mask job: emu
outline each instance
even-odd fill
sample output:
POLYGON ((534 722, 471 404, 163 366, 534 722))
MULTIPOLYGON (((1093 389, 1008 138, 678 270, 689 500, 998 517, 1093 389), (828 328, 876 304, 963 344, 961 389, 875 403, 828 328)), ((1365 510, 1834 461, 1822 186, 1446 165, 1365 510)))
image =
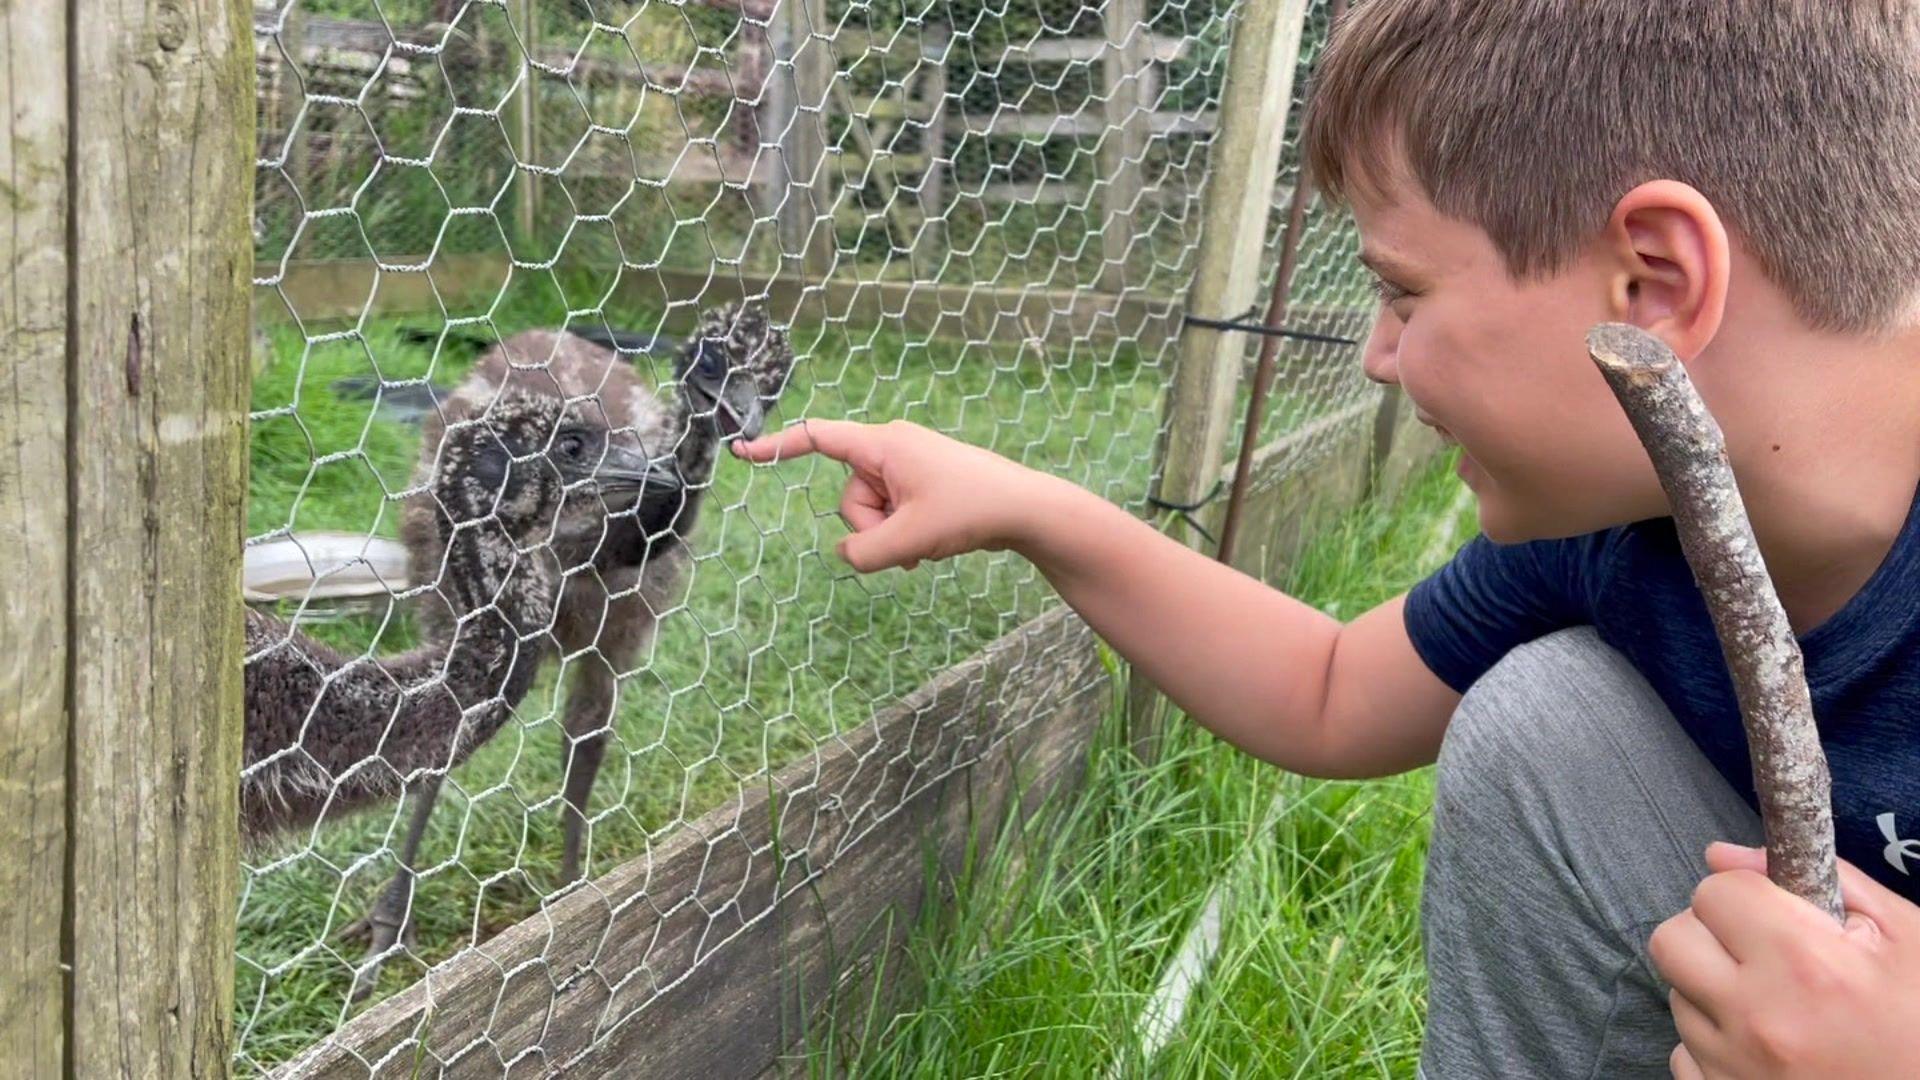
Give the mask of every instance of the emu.
POLYGON ((497 732, 531 684, 539 640, 551 632, 561 567, 553 551, 589 529, 597 531, 607 505, 678 506, 681 486, 668 461, 651 462, 632 444, 613 440, 551 396, 502 394, 488 413, 448 429, 419 496, 416 528, 434 536, 443 558, 418 580, 431 582, 449 617, 423 645, 396 657, 346 656, 271 616, 249 608, 246 614, 245 714, 241 806, 243 832, 253 840, 394 798, 418 775, 436 775, 462 762, 497 732))
MULTIPOLYGON (((676 355, 671 403, 645 386, 619 354, 641 348, 636 335, 588 336, 534 329, 510 337, 476 361, 467 378, 423 424, 423 467, 442 431, 487 409, 510 386, 589 404, 608 432, 634 437, 651 452, 671 458, 681 488, 673 499, 649 500, 632 513, 608 515, 601 528, 554 544, 559 563, 570 572, 558 599, 552 639, 573 670, 561 725, 565 733, 562 879, 569 884, 581 878, 587 804, 611 736, 618 674, 632 669, 691 561, 684 542, 692 534, 724 440, 757 437, 786 384, 795 357, 789 343, 759 305, 729 305, 707 312, 676 355)), ((365 918, 348 930, 369 937, 368 952, 354 989, 356 999, 371 991, 382 961, 397 941, 413 941, 412 899, 414 858, 437 797, 442 774, 433 772, 414 786, 414 807, 394 877, 365 918)), ((428 504, 415 499, 408 507, 402 529, 415 575, 438 562, 444 545, 431 528, 428 504)), ((419 615, 426 626, 444 625, 449 612, 431 605, 419 615)))

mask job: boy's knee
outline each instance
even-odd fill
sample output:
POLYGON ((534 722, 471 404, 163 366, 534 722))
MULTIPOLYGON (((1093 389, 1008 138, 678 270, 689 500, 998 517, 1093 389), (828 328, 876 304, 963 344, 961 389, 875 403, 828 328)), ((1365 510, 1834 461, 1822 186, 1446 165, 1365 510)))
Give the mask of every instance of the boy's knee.
MULTIPOLYGON (((1669 841, 1658 801, 1690 781, 1657 765, 1643 776, 1639 757, 1654 763, 1685 738, 1646 679, 1589 627, 1559 632, 1514 649, 1468 690, 1448 727, 1439 757, 1433 833, 1420 907, 1431 986, 1426 1066, 1433 1075, 1490 1075, 1524 1057, 1538 1075, 1644 1075, 1675 1039, 1641 952, 1642 926, 1673 913, 1697 877, 1669 841)), ((1677 816, 1691 820, 1684 792, 1675 792, 1677 816)))
POLYGON ((1441 799, 1470 793, 1471 803, 1484 805, 1488 794, 1533 802, 1533 797, 1550 798, 1557 785, 1553 777, 1573 773, 1587 778, 1613 752, 1621 730, 1667 714, 1657 695, 1623 656, 1602 641, 1590 626, 1560 631, 1514 649, 1469 689, 1448 725, 1439 755, 1438 772, 1441 799))

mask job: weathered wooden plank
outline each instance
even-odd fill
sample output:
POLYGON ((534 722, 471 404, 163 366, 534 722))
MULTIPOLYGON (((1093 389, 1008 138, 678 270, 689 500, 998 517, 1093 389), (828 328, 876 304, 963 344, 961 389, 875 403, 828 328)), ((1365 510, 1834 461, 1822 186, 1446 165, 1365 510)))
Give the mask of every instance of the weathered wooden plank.
MULTIPOLYGON (((776 320, 805 324, 827 321, 858 326, 887 325, 915 335, 981 342, 1018 343, 1037 335, 1043 341, 1099 340, 1137 342, 1150 356, 1157 352, 1179 324, 1171 303, 1149 297, 1117 297, 1095 292, 1040 287, 1004 288, 912 282, 830 280, 808 290, 788 278, 767 279, 743 275, 723 277, 681 272, 660 273, 662 292, 683 302, 698 296, 701 306, 742 296, 764 296, 776 320)), ((643 290, 651 284, 632 279, 643 290)))
MULTIPOLYGON (((755 53, 755 91, 736 108, 735 123, 745 130, 744 144, 755 152, 753 163, 739 174, 748 176, 747 192, 756 218, 776 218, 775 237, 777 243, 779 231, 778 213, 785 190, 785 163, 779 155, 763 152, 763 148, 779 145, 778 125, 790 121, 792 83, 776 66, 776 35, 784 32, 778 27, 755 22, 744 22, 739 29, 740 46, 755 53)), ((689 160, 711 155, 681 155, 689 160)))
POLYGON ((1101 227, 1103 251, 1102 290, 1116 294, 1124 291, 1127 275, 1127 260, 1134 240, 1133 217, 1144 186, 1141 170, 1150 136, 1147 114, 1154 104, 1146 84, 1152 58, 1148 36, 1145 0, 1108 0, 1102 14, 1106 37, 1102 68, 1102 112, 1098 119, 1102 126, 1100 169, 1104 183, 1101 227))
MULTIPOLYGON (((851 25, 833 30, 834 50, 851 62, 881 58, 891 63, 911 64, 916 58, 943 63, 945 55, 944 43, 930 41, 937 29, 930 24, 920 29, 921 38, 912 29, 879 33, 851 25)), ((1028 42, 1016 42, 997 49, 976 46, 974 50, 984 64, 995 65, 1007 62, 1062 63, 1099 63, 1113 46, 1106 37, 1065 38, 1041 37, 1028 42)), ((1138 35, 1145 47, 1145 56, 1150 62, 1164 64, 1181 58, 1191 41, 1185 36, 1148 33, 1142 26, 1138 35)))
MULTIPOLYGON (((1058 180, 1032 179, 1028 180, 986 183, 977 188, 963 192, 964 198, 996 203, 1014 203, 1030 205, 1050 205, 1066 203, 1084 207, 1092 203, 1092 185, 1058 180)), ((1106 291, 1108 285, 1102 284, 1102 290, 1106 291)))
MULTIPOLYGON (((221 1076, 230 1054, 242 697, 240 569, 246 486, 246 424, 255 137, 253 40, 249 0, 71 0, 71 87, 72 217, 70 337, 70 632, 70 1071, 74 1076, 221 1076)), ((47 2, 32 2, 25 17, 49 18, 47 2)))
MULTIPOLYGON (((1002 61, 1023 59, 1038 62, 1072 62, 1091 63, 1101 60, 1113 46, 1111 38, 1060 38, 1048 37, 1007 46, 996 58, 1002 61)), ((1156 63, 1169 63, 1183 55, 1191 40, 1183 36, 1146 33, 1144 25, 1140 25, 1138 35, 1145 45, 1147 58, 1156 63)))
POLYGON ((1397 386, 1385 386, 1374 420, 1372 448, 1370 456, 1371 472, 1369 479, 1369 495, 1380 489, 1386 466, 1391 456, 1402 413, 1405 406, 1404 395, 1397 386))
POLYGON ((913 924, 925 893, 928 848, 951 873, 971 843, 991 839, 1006 812, 1030 813, 1048 791, 1077 777, 1083 747, 1105 710, 1110 693, 1089 629, 1066 609, 1057 609, 1002 639, 861 726, 660 842, 653 852, 549 903, 542 913, 434 968, 420 983, 362 1015, 281 1071, 284 1077, 531 1075, 564 1068, 584 1076, 752 1076, 768 1066, 832 1000, 839 981, 860 978, 862 963, 913 924))
POLYGON ((923 261, 936 259, 949 243, 946 173, 951 163, 946 144, 949 115, 947 66, 952 43, 949 30, 928 28, 921 37, 928 57, 923 61, 921 103, 930 107, 922 136, 926 163, 921 173, 917 199, 923 222, 916 254, 923 261))
MULTIPOLYGON (((1177 313, 1169 300, 1140 296, 1115 297, 1093 291, 1039 287, 1011 288, 904 281, 853 281, 835 278, 811 286, 791 277, 662 269, 624 277, 613 310, 629 304, 640 310, 671 309, 670 330, 692 325, 696 308, 747 297, 762 299, 780 322, 830 319, 865 326, 888 320, 910 334, 1006 343, 1026 341, 1028 325, 1050 342, 1094 339, 1135 341, 1151 356, 1178 327, 1177 313)), ((474 314, 505 285, 510 273, 539 273, 513 269, 503 255, 443 255, 421 270, 383 271, 367 260, 295 262, 268 275, 256 298, 256 319, 282 321, 295 315, 309 327, 330 322, 413 313, 437 313, 443 299, 458 313, 474 314)))
POLYGON ((1389 450, 1380 464, 1376 485, 1376 496, 1390 502, 1399 499, 1405 491, 1408 482, 1424 466, 1447 452, 1448 448, 1433 429, 1419 422, 1412 408, 1403 404, 1394 414, 1394 431, 1389 450))
POLYGON ((892 153, 882 154, 874 139, 870 119, 859 114, 844 83, 837 79, 831 81, 828 99, 848 121, 847 132, 853 138, 855 154, 840 156, 843 168, 853 166, 852 157, 859 159, 861 184, 871 183, 883 205, 892 246, 900 250, 911 250, 916 229, 905 204, 899 197, 892 173, 905 164, 892 153))
POLYGON ((516 216, 521 244, 532 245, 538 226, 543 184, 541 176, 527 167, 542 165, 539 148, 541 99, 544 88, 544 76, 538 64, 540 57, 539 25, 535 0, 515 0, 510 9, 515 40, 508 56, 520 70, 522 80, 509 105, 508 127, 514 134, 514 154, 519 167, 515 182, 516 216))
MULTIPOLYGON (((1244 507, 1243 541, 1233 561, 1235 566, 1270 583, 1280 583, 1306 543, 1328 519, 1357 505, 1366 495, 1374 426, 1380 398, 1373 393, 1305 424, 1272 441, 1256 452, 1244 507)), ((1218 502, 1209 508, 1206 523, 1216 531, 1225 508, 1218 502)), ((1230 467, 1219 474, 1224 481, 1233 479, 1230 467)))
MULTIPOLYGON (((379 72, 385 93, 397 98, 416 100, 437 91, 435 57, 452 66, 479 64, 505 65, 523 63, 525 54, 517 44, 505 53, 472 53, 473 42, 458 35, 444 41, 440 32, 399 29, 391 36, 382 23, 308 18, 301 6, 289 8, 278 49, 263 48, 255 63, 263 81, 278 82, 287 79, 286 57, 292 57, 305 73, 325 84, 327 74, 357 75, 359 83, 379 72), (288 33, 299 25, 298 36, 288 33)), ((532 54, 538 63, 579 88, 591 83, 627 82, 672 95, 732 97, 748 102, 758 97, 760 74, 768 69, 762 47, 745 40, 733 54, 728 67, 669 64, 638 65, 630 58, 616 59, 581 53, 569 45, 537 45, 532 54)), ((255 29, 262 38, 271 32, 271 26, 255 29)), ((502 74, 512 68, 499 65, 502 74)))
MULTIPOLYGON (((996 112, 963 114, 958 117, 961 128, 974 136, 998 136, 1036 138, 1099 137, 1117 123, 1105 107, 1090 105, 1087 109, 1073 113, 1033 113, 1004 108, 996 112)), ((1186 112, 1163 110, 1133 114, 1127 126, 1129 131, 1161 137, 1209 133, 1216 129, 1218 114, 1212 111, 1186 112)))
POLYGON ((773 48, 774 58, 791 60, 790 73, 778 71, 769 84, 771 112, 763 131, 776 140, 784 176, 777 190, 777 229, 783 254, 790 260, 791 275, 817 281, 829 272, 835 250, 831 214, 834 201, 831 179, 823 166, 827 155, 825 109, 837 66, 830 49, 831 25, 827 18, 825 0, 784 0, 775 16, 773 48))
MULTIPOLYGON (((385 21, 316 17, 308 20, 306 44, 310 49, 381 54, 397 43, 419 49, 430 48, 440 43, 445 35, 446 27, 390 25, 385 21)), ((255 23, 270 26, 284 10, 290 16, 301 7, 297 0, 290 3, 253 5, 255 23)))
MULTIPOLYGON (((694 320, 693 307, 747 297, 763 299, 780 319, 832 317, 871 326, 871 320, 897 319, 902 330, 931 336, 1008 343, 1025 342, 1030 324, 1049 341, 1125 339, 1154 356, 1179 329, 1179 311, 1172 300, 1135 294, 1117 297, 1092 290, 832 279, 811 287, 791 278, 733 271, 713 273, 665 268, 625 277, 617 300, 646 311, 673 305, 669 329, 683 329, 694 320)), ((367 260, 291 261, 284 270, 261 268, 267 284, 257 291, 254 316, 257 322, 283 321, 295 315, 311 328, 344 321, 411 314, 438 315, 442 299, 458 314, 477 314, 505 285, 510 273, 539 273, 513 269, 504 254, 442 255, 421 269, 426 257, 400 257, 392 265, 408 269, 383 271, 367 260)), ((1279 385, 1313 381, 1323 369, 1352 364, 1351 355, 1332 347, 1290 349, 1279 375, 1279 385)), ((1353 325, 1355 308, 1335 306, 1296 309, 1288 322, 1298 329, 1334 331, 1353 325)))
POLYGON ((62 938, 65 919, 64 864, 66 847, 67 495, 67 138, 68 132, 67 5, 44 2, 0 6, 0 122, 7 126, 0 144, 0 209, 8 223, 0 282, 0 734, 0 898, 0 1047, 0 1077, 58 1076, 64 1072, 62 938))

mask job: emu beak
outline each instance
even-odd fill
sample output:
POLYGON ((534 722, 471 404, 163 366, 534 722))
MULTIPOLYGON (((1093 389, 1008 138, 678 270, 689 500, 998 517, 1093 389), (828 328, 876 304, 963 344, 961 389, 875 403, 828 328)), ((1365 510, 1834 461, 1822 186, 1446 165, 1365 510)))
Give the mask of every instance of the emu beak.
POLYGON ((766 416, 757 389, 749 379, 736 377, 729 382, 724 395, 716 404, 715 419, 723 437, 737 435, 742 441, 750 441, 759 437, 764 429, 766 416))
POLYGON ((686 485, 672 456, 652 459, 635 450, 615 444, 607 446, 604 458, 592 475, 603 492, 643 491, 649 493, 670 493, 680 491, 686 485))

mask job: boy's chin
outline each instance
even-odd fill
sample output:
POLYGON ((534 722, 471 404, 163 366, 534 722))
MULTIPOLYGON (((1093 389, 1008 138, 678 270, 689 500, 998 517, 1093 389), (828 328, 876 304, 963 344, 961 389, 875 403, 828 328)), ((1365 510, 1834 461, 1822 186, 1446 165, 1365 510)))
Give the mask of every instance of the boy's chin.
POLYGON ((1476 499, 1480 529, 1487 539, 1499 544, 1518 544, 1537 540, 1554 539, 1574 534, 1542 507, 1527 505, 1504 491, 1476 490, 1476 499))
POLYGON ((1491 541, 1501 544, 1515 544, 1535 541, 1568 539, 1600 531, 1626 522, 1613 520, 1609 515, 1558 508, 1519 506, 1501 496, 1481 493, 1478 500, 1481 532, 1491 541))

